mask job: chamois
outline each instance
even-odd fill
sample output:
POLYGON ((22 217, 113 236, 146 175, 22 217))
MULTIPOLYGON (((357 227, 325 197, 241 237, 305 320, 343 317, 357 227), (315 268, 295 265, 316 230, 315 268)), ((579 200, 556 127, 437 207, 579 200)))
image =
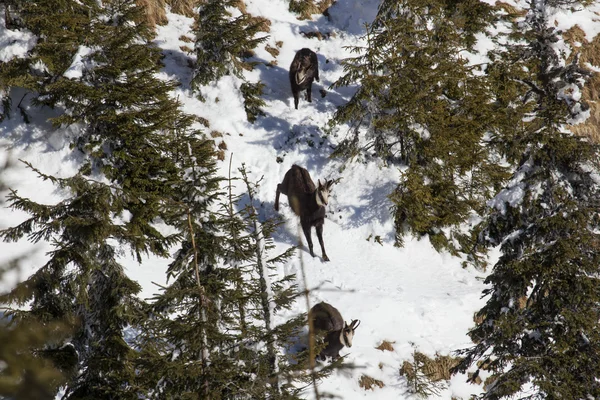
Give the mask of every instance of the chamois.
POLYGON ((290 66, 289 73, 289 77, 294 100, 295 109, 298 109, 299 97, 299 92, 305 90, 307 91, 306 98, 308 102, 312 102, 311 91, 312 93, 312 84, 314 80, 319 81, 318 60, 316 54, 311 50, 307 48, 303 48, 297 52, 290 66))
POLYGON ((330 189, 333 184, 333 180, 325 181, 324 185, 318 179, 318 188, 316 188, 307 170, 297 165, 293 165, 287 172, 284 177, 283 182, 277 185, 276 197, 274 206, 275 210, 279 211, 279 197, 281 192, 287 196, 290 206, 295 214, 299 216, 302 228, 307 241, 311 256, 314 257, 313 246, 311 235, 311 227, 315 227, 317 236, 320 244, 324 261, 330 261, 325 250, 322 234, 323 232, 323 226, 326 212, 324 207, 327 206, 330 189))
POLYGON ((351 320, 350 326, 346 323, 337 309, 328 303, 322 302, 312 307, 309 313, 309 318, 312 319, 313 328, 315 335, 324 335, 326 346, 320 353, 318 358, 332 357, 333 361, 339 358, 339 352, 344 346, 348 347, 352 347, 352 340, 356 329, 360 324, 360 320, 351 320))

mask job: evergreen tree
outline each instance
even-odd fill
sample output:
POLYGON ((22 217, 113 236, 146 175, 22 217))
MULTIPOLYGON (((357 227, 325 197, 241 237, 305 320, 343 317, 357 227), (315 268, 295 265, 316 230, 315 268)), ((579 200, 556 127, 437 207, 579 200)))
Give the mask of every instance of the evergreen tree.
POLYGON ((409 233, 419 236, 428 234, 435 247, 456 250, 452 238, 458 235, 447 230, 467 221, 470 216, 481 212, 486 201, 499 189, 498 184, 505 177, 487 140, 498 127, 498 116, 493 113, 490 94, 478 66, 470 66, 463 53, 474 45, 476 33, 483 31, 493 17, 489 6, 479 1, 411 0, 385 0, 381 4, 374 22, 367 27, 366 46, 352 49, 358 56, 344 62, 345 75, 335 83, 335 88, 359 83, 359 88, 349 102, 338 109, 331 122, 349 125, 349 134, 333 154, 348 158, 376 156, 392 162, 403 162, 408 166, 399 185, 391 195, 394 211, 397 244, 402 245, 404 234, 409 233))
MULTIPOLYGON (((193 119, 179 111, 179 104, 168 96, 176 83, 160 81, 156 76, 160 69, 160 50, 150 44, 152 36, 134 0, 112 0, 86 10, 85 46, 75 47, 81 68, 70 62, 42 69, 42 78, 31 87, 38 91, 36 105, 54 107, 65 112, 51 121, 56 125, 74 125, 80 133, 73 142, 73 148, 83 154, 84 161, 79 174, 70 178, 60 179, 40 174, 68 191, 66 199, 56 205, 42 205, 12 193, 12 206, 30 213, 31 218, 20 225, 2 232, 4 240, 15 240, 28 234, 31 241, 50 240, 55 247, 49 261, 6 298, 13 303, 32 300, 31 310, 22 313, 45 323, 66 320, 73 321, 74 334, 71 341, 80 355, 67 384, 67 398, 136 398, 139 391, 132 385, 136 377, 133 360, 137 355, 124 339, 123 327, 141 323, 144 317, 141 302, 135 297, 140 287, 127 277, 117 259, 122 249, 129 249, 139 261, 144 254, 166 255, 169 247, 181 239, 177 232, 170 236, 163 236, 154 225, 160 219, 174 225, 173 206, 180 198, 173 185, 185 174, 177 162, 184 150, 193 152, 205 142, 189 132, 193 119), (34 287, 32 294, 23 295, 23 287, 34 287), (178 140, 184 131, 188 143, 178 140)), ((208 162, 214 158, 211 152, 197 153, 208 162)), ((60 348, 58 343, 48 349, 60 348)), ((23 323, 25 316, 15 323, 23 323)))
POLYGON ((221 398, 216 388, 223 389, 227 383, 226 379, 234 379, 233 360, 211 353, 211 346, 231 346, 230 334, 220 329, 222 325, 227 323, 227 314, 220 315, 218 311, 220 293, 228 290, 226 284, 232 280, 228 271, 216 270, 220 246, 217 217, 209 209, 218 200, 220 179, 215 177, 215 161, 211 142, 194 140, 195 135, 182 130, 174 148, 179 169, 182 173, 179 179, 172 182, 174 190, 173 200, 168 206, 166 221, 178 231, 181 237, 181 243, 167 271, 167 281, 174 281, 162 289, 148 308, 149 317, 138 339, 141 355, 138 362, 140 395, 152 398, 183 398, 216 399, 221 398), (231 375, 217 374, 228 369, 231 375))
MULTIPOLYGON (((71 334, 67 321, 61 321, 56 320, 49 323, 42 323, 34 318, 21 318, 21 314, 16 310, 3 311, 0 320, 0 361, 3 367, 0 373, 0 397, 33 400, 53 399, 58 387, 66 382, 66 376, 76 363, 77 355, 73 347, 69 345, 62 347, 43 349, 48 343, 59 344, 63 343, 71 334)), ((9 271, 18 269, 19 260, 14 260, 11 264, 0 266, 0 278, 9 271)), ((4 302, 6 296, 0 296, 0 301, 4 302)), ((24 286, 23 291, 31 291, 24 286)))
MULTIPOLYGON (((40 87, 60 77, 69 66, 80 45, 85 42, 90 22, 90 13, 96 8, 96 2, 87 0, 82 1, 62 0, 43 0, 34 2, 22 0, 9 0, 4 2, 4 17, 6 29, 28 31, 36 37, 35 47, 23 58, 17 57, 0 63, 0 122, 9 115, 11 104, 10 87, 18 87, 27 89, 25 96, 30 95, 35 96, 40 87)), ((19 104, 19 109, 26 123, 30 118, 19 104)))
POLYGON ((168 273, 173 282, 162 290, 151 306, 151 317, 139 343, 143 353, 140 362, 140 376, 151 397, 164 398, 192 398, 213 399, 298 398, 300 390, 294 382, 309 380, 300 363, 295 364, 281 354, 278 348, 288 343, 291 336, 305 323, 305 315, 275 326, 274 313, 283 308, 288 307, 296 295, 295 285, 291 284, 291 275, 273 281, 274 270, 282 265, 291 255, 293 248, 279 255, 271 256, 273 245, 270 236, 279 223, 270 220, 259 222, 253 199, 255 187, 248 179, 245 170, 241 171, 247 190, 246 194, 239 196, 233 194, 233 180, 229 178, 226 196, 213 211, 206 199, 216 200, 217 187, 211 186, 213 191, 198 193, 198 188, 209 188, 202 182, 210 177, 195 175, 193 171, 207 170, 193 165, 198 158, 194 157, 188 165, 191 174, 181 185, 191 195, 182 200, 181 229, 186 229, 184 236, 188 239, 176 254, 168 273), (182 211, 189 210, 186 217, 182 211))
POLYGON ((41 0, 33 2, 24 0, 11 0, 6 9, 11 11, 11 19, 17 22, 15 28, 24 28, 32 32, 37 37, 37 43, 28 58, 28 64, 32 71, 28 71, 38 85, 48 83, 62 75, 72 63, 73 58, 81 45, 85 43, 89 36, 90 16, 98 10, 98 3, 92 0, 77 1, 73 0, 41 0))
POLYGON ((289 0, 289 11, 295 13, 299 15, 299 19, 311 19, 311 15, 317 13, 319 8, 314 0, 289 0))
MULTIPOLYGON (((58 387, 66 382, 66 376, 76 361, 77 355, 71 345, 59 348, 55 351, 50 348, 43 349, 47 343, 62 344, 72 333, 68 321, 55 321, 48 323, 43 323, 19 313, 19 310, 9 310, 4 307, 9 296, 4 293, 0 297, 0 302, 3 306, 0 315, 0 363, 3 367, 0 371, 0 397, 33 400, 53 399, 58 387)), ((16 272, 20 273, 21 265, 27 261, 26 257, 12 259, 0 265, 0 281, 5 282, 5 276, 16 272)), ((2 172, 9 168, 9 164, 0 166, 0 191, 4 193, 7 189, 1 180, 2 172)), ((22 286, 23 292, 21 296, 25 298, 31 295, 32 288, 22 286)), ((4 207, 4 200, 2 196, 0 202, 4 207)))
MULTIPOLYGON (((254 63, 245 60, 253 55, 254 47, 267 40, 268 36, 256 37, 259 32, 263 30, 263 21, 251 17, 248 13, 233 17, 238 0, 207 0, 200 8, 196 23, 195 36, 196 34, 195 53, 197 58, 192 80, 192 86, 200 99, 204 102, 201 87, 216 81, 226 75, 232 74, 243 79, 243 70, 252 70, 254 63)), ((247 105, 246 110, 261 107, 260 101, 252 100, 257 96, 256 92, 261 83, 247 84, 245 96, 247 105), (252 95, 248 100, 247 93, 252 95), (255 93, 248 92, 249 89, 255 93)), ((251 114, 258 115, 255 109, 251 114)), ((250 116, 248 121, 253 122, 250 116)))
POLYGON ((600 169, 598 146, 568 132, 565 126, 587 107, 578 100, 577 94, 585 80, 587 73, 577 66, 577 56, 571 64, 566 64, 553 44, 558 41, 558 33, 550 23, 549 12, 561 3, 545 0, 531 0, 526 18, 512 32, 512 41, 494 58, 493 69, 513 82, 507 85, 515 103, 522 102, 527 105, 528 112, 522 115, 522 132, 517 136, 506 136, 507 159, 518 164, 509 184, 491 203, 493 207, 485 222, 482 236, 492 245, 501 245, 502 255, 485 282, 490 286, 483 292, 489 299, 478 315, 482 321, 469 333, 476 345, 461 352, 466 356, 457 369, 464 372, 473 362, 491 372, 484 399, 515 398, 579 399, 600 397, 600 385, 597 379, 600 373, 599 293, 598 270, 600 263, 599 206, 600 184, 593 174, 600 169))
POLYGON ((260 97, 262 95, 264 86, 265 86, 262 82, 258 82, 255 84, 244 82, 240 87, 241 92, 244 99, 244 106, 247 117, 247 119, 250 123, 254 123, 259 116, 264 116, 265 112, 260 108, 266 104, 260 97))
POLYGON ((74 372, 69 376, 67 398, 79 399, 133 398, 126 384, 134 375, 131 361, 133 351, 124 340, 122 330, 126 325, 134 323, 140 306, 135 294, 140 291, 139 285, 128 278, 117 260, 118 251, 114 244, 139 246, 136 238, 114 220, 124 212, 123 205, 113 188, 101 183, 90 181, 79 175, 64 179, 57 179, 38 172, 42 178, 52 180, 59 188, 69 190, 71 195, 56 205, 45 205, 21 197, 13 190, 8 198, 11 207, 33 215, 17 226, 0 231, 1 237, 6 241, 16 241, 26 236, 34 243, 43 240, 54 244, 46 263, 3 298, 7 303, 18 304, 32 303, 27 311, 12 311, 19 330, 27 324, 54 324, 68 321, 74 329, 71 342, 55 341, 47 342, 36 351, 51 359, 67 358, 75 363, 67 366, 74 372), (79 357, 73 357, 73 346, 79 357))

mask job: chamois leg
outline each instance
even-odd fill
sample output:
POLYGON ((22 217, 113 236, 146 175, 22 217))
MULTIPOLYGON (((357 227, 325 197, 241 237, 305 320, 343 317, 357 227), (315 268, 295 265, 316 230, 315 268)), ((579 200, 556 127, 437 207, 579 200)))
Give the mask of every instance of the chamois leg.
POLYGON ((311 237, 311 226, 310 222, 306 222, 302 221, 301 223, 302 227, 309 249, 309 251, 312 257, 314 257, 313 246, 312 240, 311 237))
POLYGON ((308 103, 309 102, 312 102, 311 91, 312 93, 312 83, 309 83, 309 84, 306 90, 307 90, 307 94, 306 94, 308 103))
POLYGON ((323 236, 322 238, 323 230, 323 226, 322 224, 316 226, 316 231, 317 235, 322 251, 323 260, 326 261, 330 261, 326 253, 324 245, 323 236))
POLYGON ((277 187, 276 193, 276 197, 274 205, 274 209, 277 211, 279 211, 279 199, 281 190, 280 187, 281 184, 278 184, 277 187))
POLYGON ((295 109, 298 109, 299 99, 299 92, 297 91, 293 91, 293 93, 295 109))

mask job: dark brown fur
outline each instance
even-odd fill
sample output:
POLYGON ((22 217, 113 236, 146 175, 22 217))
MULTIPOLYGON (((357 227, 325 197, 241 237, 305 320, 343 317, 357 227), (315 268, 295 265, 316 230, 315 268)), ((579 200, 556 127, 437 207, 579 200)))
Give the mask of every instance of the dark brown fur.
MULTIPOLYGON (((276 193, 275 206, 275 210, 279 210, 279 197, 281 192, 287 196, 290 206, 296 215, 300 217, 301 224, 309 249, 310 253, 314 258, 313 245, 311 235, 311 229, 314 225, 322 251, 322 256, 325 261, 330 261, 325 250, 322 234, 326 211, 324 206, 319 206, 316 199, 318 195, 318 191, 307 170, 294 164, 285 175, 282 183, 278 184, 276 193)), ((334 181, 329 180, 324 188, 319 182, 319 188, 329 190, 334 181)))
POLYGON ((325 302, 322 302, 312 307, 309 313, 309 317, 312 321, 314 331, 315 335, 325 335, 324 339, 326 346, 319 355, 319 358, 332 357, 335 361, 339 356, 339 351, 345 346, 340 340, 341 330, 346 329, 354 330, 358 325, 354 326, 354 321, 351 327, 346 324, 339 311, 331 305, 325 302))
POLYGON ((289 77, 294 101, 295 109, 298 109, 299 97, 299 93, 304 90, 307 90, 306 97, 308 102, 312 102, 312 84, 314 80, 319 81, 318 61, 316 53, 306 47, 297 52, 290 66, 289 77))

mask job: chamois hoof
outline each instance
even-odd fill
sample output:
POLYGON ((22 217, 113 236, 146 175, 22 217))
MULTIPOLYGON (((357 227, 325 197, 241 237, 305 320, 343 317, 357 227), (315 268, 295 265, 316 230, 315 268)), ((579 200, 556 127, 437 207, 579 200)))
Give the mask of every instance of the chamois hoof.
POLYGON ((323 257, 323 261, 327 261, 326 262, 330 261, 330 260, 327 255, 324 255, 323 257))

